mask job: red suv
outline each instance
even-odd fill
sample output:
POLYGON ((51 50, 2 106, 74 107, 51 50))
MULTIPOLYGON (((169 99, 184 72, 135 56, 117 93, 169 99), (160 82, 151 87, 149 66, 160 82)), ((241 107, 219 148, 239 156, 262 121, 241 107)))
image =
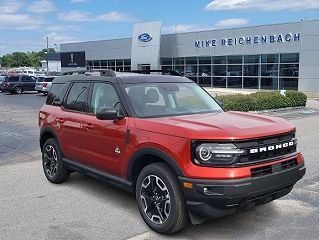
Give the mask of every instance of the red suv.
POLYGON ((145 222, 155 231, 166 234, 173 233, 183 228, 189 218, 193 224, 198 224, 209 218, 215 218, 234 213, 239 209, 247 208, 266 203, 288 194, 305 173, 304 157, 297 151, 297 141, 295 135, 295 127, 283 119, 239 112, 225 112, 220 105, 204 90, 195 83, 185 77, 162 75, 151 75, 132 73, 115 73, 109 70, 70 73, 54 79, 47 101, 39 112, 40 140, 44 173, 48 180, 53 183, 61 183, 67 180, 70 174, 75 171, 89 175, 121 187, 135 194, 139 210, 145 222))

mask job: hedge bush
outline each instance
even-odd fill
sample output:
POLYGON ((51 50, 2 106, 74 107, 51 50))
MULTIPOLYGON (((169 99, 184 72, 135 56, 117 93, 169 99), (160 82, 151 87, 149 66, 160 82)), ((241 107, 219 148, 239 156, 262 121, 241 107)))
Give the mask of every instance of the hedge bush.
POLYGON ((240 94, 232 95, 218 96, 216 99, 223 103, 226 110, 237 111, 258 111, 262 110, 283 108, 290 107, 303 107, 306 105, 307 97, 304 93, 290 90, 286 92, 286 96, 281 95, 279 91, 268 91, 258 92, 247 95, 240 94))

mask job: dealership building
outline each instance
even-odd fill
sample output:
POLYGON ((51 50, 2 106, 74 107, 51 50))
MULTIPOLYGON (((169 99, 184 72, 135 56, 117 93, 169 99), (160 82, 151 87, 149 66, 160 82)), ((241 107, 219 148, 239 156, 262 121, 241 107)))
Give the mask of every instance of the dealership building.
POLYGON ((169 34, 161 34, 162 22, 138 23, 134 25, 132 38, 128 38, 94 41, 61 44, 61 62, 62 72, 80 69, 112 69, 118 71, 157 69, 177 71, 204 87, 256 89, 293 89, 303 91, 319 91, 319 20, 306 21, 219 30, 209 30, 193 32, 169 34))

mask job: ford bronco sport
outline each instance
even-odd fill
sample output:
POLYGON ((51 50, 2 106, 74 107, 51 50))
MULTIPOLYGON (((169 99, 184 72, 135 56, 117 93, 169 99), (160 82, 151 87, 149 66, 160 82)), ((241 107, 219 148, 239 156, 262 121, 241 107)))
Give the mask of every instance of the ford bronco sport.
POLYGON ((239 209, 248 208, 269 202, 288 194, 305 173, 304 157, 297 151, 297 141, 295 135, 295 127, 283 119, 248 113, 224 111, 217 101, 195 83, 184 77, 179 76, 136 74, 138 73, 116 73, 110 70, 71 72, 54 79, 46 103, 39 112, 40 142, 44 174, 51 183, 61 183, 67 180, 72 172, 80 172, 119 186, 135 194, 139 212, 148 226, 159 233, 168 234, 173 233, 183 228, 189 219, 194 224, 198 224, 209 218, 215 218, 234 213, 239 209))

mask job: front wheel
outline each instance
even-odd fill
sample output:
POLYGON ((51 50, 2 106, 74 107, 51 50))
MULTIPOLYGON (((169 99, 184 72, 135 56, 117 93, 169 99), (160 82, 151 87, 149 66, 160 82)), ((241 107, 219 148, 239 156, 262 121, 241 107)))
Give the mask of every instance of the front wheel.
POLYGON ((165 163, 155 163, 147 166, 143 169, 138 177, 136 185, 136 199, 140 213, 148 226, 156 232, 164 234, 172 234, 182 229, 186 224, 188 219, 183 192, 182 191, 181 186, 177 177, 165 163))
POLYGON ((23 91, 22 87, 18 86, 14 88, 14 93, 19 94, 21 94, 23 91))
POLYGON ((61 183, 65 182, 69 177, 70 173, 68 170, 64 165, 62 159, 62 153, 57 142, 54 138, 49 138, 45 143, 42 149, 42 163, 44 172, 46 177, 50 182, 58 184, 61 183))

